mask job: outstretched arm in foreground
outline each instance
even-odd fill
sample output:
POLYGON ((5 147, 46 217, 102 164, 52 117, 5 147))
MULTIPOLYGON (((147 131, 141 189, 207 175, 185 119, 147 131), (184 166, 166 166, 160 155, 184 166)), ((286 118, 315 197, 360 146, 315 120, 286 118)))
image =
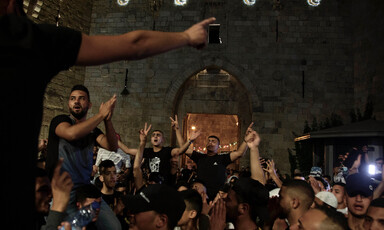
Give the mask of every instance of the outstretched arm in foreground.
POLYGON ((98 65, 121 60, 137 60, 159 54, 172 50, 186 46, 190 46, 199 49, 204 48, 207 42, 207 26, 216 20, 213 16, 212 18, 206 19, 192 26, 183 32, 170 32, 150 31, 138 30, 115 36, 90 36, 83 34, 82 37, 82 41, 76 63, 78 65, 98 65))
POLYGON ((248 148, 247 144, 246 142, 250 139, 251 135, 252 130, 253 131, 252 127, 253 125, 253 121, 248 127, 246 131, 244 139, 241 143, 238 149, 237 150, 230 153, 230 157, 232 162, 240 158, 244 155, 248 148))

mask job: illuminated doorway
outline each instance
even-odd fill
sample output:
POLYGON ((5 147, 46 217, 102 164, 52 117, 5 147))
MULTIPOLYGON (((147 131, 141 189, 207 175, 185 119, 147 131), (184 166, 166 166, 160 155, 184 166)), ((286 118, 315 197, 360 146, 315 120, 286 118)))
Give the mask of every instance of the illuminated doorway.
MULTIPOLYGON (((239 120, 237 115, 216 114, 205 114, 187 113, 183 120, 183 133, 184 139, 188 139, 190 135, 193 131, 197 130, 202 131, 200 135, 194 142, 190 147, 191 148, 196 151, 206 153, 206 146, 208 137, 212 135, 217 136, 220 140, 220 144, 219 153, 223 153, 232 151, 237 150, 238 146, 239 135, 240 129, 239 124, 239 120)), ((181 163, 182 167, 192 168, 195 164, 189 157, 184 154, 181 163)), ((239 170, 239 160, 238 160, 228 166, 228 168, 239 170)))

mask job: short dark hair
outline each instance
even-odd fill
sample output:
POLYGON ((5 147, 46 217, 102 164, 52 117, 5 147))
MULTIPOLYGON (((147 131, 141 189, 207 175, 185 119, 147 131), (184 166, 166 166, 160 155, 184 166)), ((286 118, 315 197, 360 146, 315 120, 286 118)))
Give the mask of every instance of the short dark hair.
POLYGON ((213 138, 217 139, 219 144, 220 144, 220 140, 217 136, 213 135, 212 135, 207 138, 213 138))
POLYGON ((193 189, 189 189, 180 192, 186 204, 186 210, 195 210, 197 213, 197 215, 195 216, 199 217, 201 213, 203 204, 202 203, 202 199, 201 195, 195 190, 193 189))
POLYGON ((319 229, 328 229, 337 230, 348 229, 348 225, 347 220, 342 213, 337 211, 336 209, 330 208, 326 206, 322 205, 323 206, 318 206, 314 209, 317 209, 324 213, 326 216, 326 217, 320 224, 319 229))
POLYGON ((95 185, 91 184, 87 184, 81 186, 76 189, 76 201, 82 203, 88 198, 100 198, 102 194, 101 193, 101 192, 95 185))
POLYGON ((384 208, 384 198, 380 198, 382 197, 375 199, 371 201, 370 206, 382 208, 384 208))
POLYGON ((107 160, 103 160, 99 165, 99 170, 100 174, 105 174, 106 170, 107 169, 112 167, 116 167, 113 161, 108 159, 107 160))
POLYGON ((303 202, 302 202, 305 207, 308 208, 311 206, 314 200, 315 196, 314 192, 311 186, 306 181, 302 180, 290 180, 285 182, 284 182, 282 186, 287 187, 287 190, 291 191, 292 190, 297 194, 299 194, 302 199, 303 202))
POLYGON ((72 87, 71 92, 71 93, 76 90, 78 90, 82 91, 86 93, 88 97, 89 102, 90 101, 90 97, 89 90, 83 85, 79 85, 81 84, 77 85, 76 85, 72 87))

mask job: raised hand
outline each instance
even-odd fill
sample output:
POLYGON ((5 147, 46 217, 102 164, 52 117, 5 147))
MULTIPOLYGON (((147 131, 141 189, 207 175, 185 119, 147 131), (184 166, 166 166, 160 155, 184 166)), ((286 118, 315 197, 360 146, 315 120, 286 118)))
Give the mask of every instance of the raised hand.
POLYGON ((171 117, 170 116, 171 124, 172 128, 175 130, 179 129, 178 118, 176 114, 174 119, 171 117))
POLYGON ((101 103, 99 110, 99 113, 103 116, 105 120, 110 120, 112 117, 113 111, 115 107, 115 105, 117 98, 116 94, 115 94, 106 102, 101 103))
POLYGON ((73 181, 72 183, 71 177, 69 173, 65 171, 61 172, 61 167, 63 163, 63 158, 60 158, 56 167, 53 175, 51 184, 52 190, 52 195, 53 197, 51 210, 54 210, 59 212, 63 212, 66 210, 70 197, 71 190, 73 186, 73 181))
POLYGON ((190 138, 188 139, 191 141, 193 141, 197 139, 197 137, 202 133, 199 131, 193 131, 191 134, 190 138))
POLYGON ((253 121, 248 127, 245 134, 244 140, 247 142, 252 138, 252 133, 254 130, 253 131, 252 127, 254 123, 253 121))
POLYGON ((226 210, 225 201, 222 199, 218 199, 218 200, 215 205, 214 205, 210 220, 211 230, 224 230, 226 226, 226 210))
POLYGON ((146 142, 147 136, 151 128, 151 125, 148 126, 146 122, 143 130, 142 128, 139 132, 140 140, 141 141, 146 142))
POLYGON ((258 133, 256 131, 252 130, 247 136, 246 142, 247 142, 248 147, 252 149, 253 148, 258 148, 259 144, 260 144, 260 140, 261 140, 258 133))
POLYGON ((188 39, 188 45, 198 49, 201 49, 205 47, 207 43, 207 29, 209 24, 213 23, 216 19, 217 18, 212 17, 207 19, 206 19, 192 26, 183 32, 187 35, 188 39))

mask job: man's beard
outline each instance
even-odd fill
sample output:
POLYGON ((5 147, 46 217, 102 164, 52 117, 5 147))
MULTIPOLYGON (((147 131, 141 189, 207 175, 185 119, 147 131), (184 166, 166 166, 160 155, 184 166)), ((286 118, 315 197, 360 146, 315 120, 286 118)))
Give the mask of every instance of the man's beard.
POLYGON ((83 118, 85 115, 86 117, 87 111, 87 109, 80 110, 82 111, 78 113, 77 113, 71 109, 70 108, 70 112, 72 116, 79 120, 83 118))

